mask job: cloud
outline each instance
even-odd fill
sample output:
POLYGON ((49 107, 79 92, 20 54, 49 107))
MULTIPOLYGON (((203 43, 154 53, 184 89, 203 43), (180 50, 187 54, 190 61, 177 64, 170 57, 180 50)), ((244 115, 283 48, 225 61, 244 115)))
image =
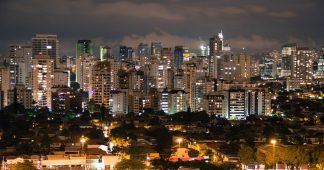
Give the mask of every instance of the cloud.
POLYGON ((251 4, 253 5, 247 5, 246 8, 248 10, 251 12, 256 13, 263 13, 267 11, 268 10, 264 7, 259 5, 255 5, 251 4))
POLYGON ((279 41, 260 36, 261 35, 253 35, 250 37, 241 37, 233 38, 228 40, 229 44, 234 48, 238 49, 239 48, 245 48, 248 50, 258 50, 273 49, 277 48, 281 46, 281 44, 279 41))
POLYGON ((151 32, 141 36, 142 35, 136 35, 136 34, 125 36, 123 38, 116 40, 108 40, 100 37, 96 38, 93 39, 94 44, 98 45, 107 44, 111 46, 115 46, 124 45, 136 48, 140 43, 145 43, 149 44, 153 42, 161 42, 163 47, 173 47, 179 45, 183 45, 183 46, 195 49, 198 48, 201 42, 197 37, 197 39, 186 37, 179 36, 168 33, 164 31, 157 31, 155 32, 151 32))
POLYGON ((283 18, 291 18, 296 16, 296 14, 294 12, 290 11, 279 11, 275 12, 271 12, 267 14, 272 17, 283 18))
POLYGON ((61 0, 49 1, 46 3, 40 3, 40 0, 31 0, 29 1, 20 1, 14 2, 9 6, 13 10, 17 10, 23 13, 27 14, 40 13, 44 14, 61 15, 68 15, 76 12, 82 15, 96 17, 104 17, 125 16, 134 18, 145 19, 158 19, 176 21, 180 21, 185 19, 185 16, 177 14, 175 11, 173 11, 162 4, 156 3, 134 3, 127 1, 121 1, 111 2, 107 1, 99 3, 95 3, 95 1, 89 0, 61 0))
POLYGON ((317 46, 317 44, 315 40, 311 38, 303 39, 292 36, 291 36, 288 38, 288 42, 291 43, 296 43, 300 46, 304 46, 311 47, 313 48, 317 46))
POLYGON ((176 12, 171 10, 163 5, 154 3, 144 3, 146 4, 133 3, 125 1, 119 1, 115 3, 107 3, 99 5, 97 5, 94 11, 94 14, 99 15, 106 16, 115 15, 119 15, 138 18, 143 19, 156 18, 166 20, 178 21, 185 20, 185 17, 176 13, 176 12))

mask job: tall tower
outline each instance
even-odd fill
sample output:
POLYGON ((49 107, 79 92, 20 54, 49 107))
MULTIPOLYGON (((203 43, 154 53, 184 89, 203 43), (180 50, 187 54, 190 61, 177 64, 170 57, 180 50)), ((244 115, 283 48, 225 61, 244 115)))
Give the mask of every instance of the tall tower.
POLYGON ((312 80, 313 76, 313 64, 315 57, 315 55, 313 51, 308 48, 302 47, 297 47, 297 51, 293 53, 291 63, 291 77, 294 79, 304 81, 303 84, 304 82, 312 80))
POLYGON ((184 57, 184 51, 183 46, 175 46, 174 53, 174 67, 177 68, 181 67, 182 63, 183 65, 184 57))
POLYGON ((211 78, 218 78, 217 74, 219 67, 220 52, 224 51, 223 50, 223 36, 222 32, 218 34, 218 35, 211 38, 210 37, 209 46, 209 51, 208 62, 208 66, 209 74, 211 78))
POLYGON ((210 50, 210 56, 216 55, 223 50, 223 36, 222 32, 218 34, 218 35, 211 38, 210 37, 210 42, 209 46, 210 50))
POLYGON ((44 55, 48 55, 54 62, 54 67, 59 61, 59 42, 57 38, 57 35, 38 34, 37 34, 36 33, 36 37, 32 38, 32 55, 33 57, 40 54, 44 55))
POLYGON ((31 45, 20 45, 16 44, 14 45, 10 45, 9 48, 9 54, 10 76, 11 87, 13 87, 17 84, 24 84, 26 87, 30 87, 30 85, 31 61, 32 57, 32 49, 31 45))
POLYGON ((107 109, 109 106, 109 99, 111 87, 111 70, 110 63, 107 61, 101 61, 103 62, 99 62, 93 67, 92 71, 93 77, 92 75, 91 87, 89 91, 89 96, 94 100, 96 104, 105 106, 107 109))
POLYGON ((119 51, 119 58, 118 56, 117 61, 125 61, 130 59, 134 59, 133 58, 134 51, 132 47, 122 46, 120 46, 119 51))
POLYGON ((162 50, 162 46, 161 43, 151 43, 151 55, 156 57, 160 57, 161 55, 162 50))
POLYGON ((8 105, 8 93, 10 89, 10 71, 8 66, 2 63, 0 63, 0 100, 0 108, 4 107, 8 105))
POLYGON ((107 59, 112 57, 112 51, 110 47, 108 46, 101 46, 100 49, 100 60, 103 61, 107 60, 107 59))
POLYGON ((52 97, 51 92, 53 82, 54 74, 54 60, 48 55, 35 55, 33 59, 32 60, 32 96, 34 101, 36 101, 37 105, 40 107, 46 107, 50 109, 51 110, 52 97))
POLYGON ((91 40, 78 40, 76 48, 76 57, 78 57, 82 55, 83 54, 87 54, 92 55, 93 53, 92 45, 91 40))
POLYGON ((76 75, 77 75, 76 79, 77 81, 80 85, 80 89, 84 89, 82 90, 87 91, 89 90, 89 86, 91 81, 91 77, 93 76, 92 71, 93 66, 96 64, 97 60, 97 58, 86 53, 78 57, 76 61, 76 75))
POLYGON ((280 76, 283 77, 287 77, 291 75, 291 61, 293 53, 296 53, 297 49, 297 44, 295 43, 291 44, 287 44, 282 47, 281 58, 282 59, 281 64, 281 69, 280 76))
POLYGON ((83 54, 89 54, 91 55, 93 53, 92 49, 92 45, 91 40, 78 40, 78 42, 76 48, 76 55, 77 57, 83 54))

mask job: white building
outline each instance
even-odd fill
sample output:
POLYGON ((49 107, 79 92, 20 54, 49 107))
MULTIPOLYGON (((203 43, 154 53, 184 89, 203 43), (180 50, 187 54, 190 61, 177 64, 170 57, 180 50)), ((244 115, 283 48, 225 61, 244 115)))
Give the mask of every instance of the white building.
POLYGON ((54 61, 50 56, 46 55, 36 55, 32 60, 32 91, 33 99, 37 104, 40 107, 46 107, 50 109, 51 109, 52 97, 51 93, 51 89, 53 84, 54 74, 54 61))
POLYGON ((76 63, 76 74, 77 78, 76 79, 77 81, 80 85, 80 89, 84 90, 85 91, 89 91, 89 87, 91 82, 92 76, 92 69, 95 64, 96 64, 98 59, 95 57, 87 54, 83 54, 77 58, 76 63))

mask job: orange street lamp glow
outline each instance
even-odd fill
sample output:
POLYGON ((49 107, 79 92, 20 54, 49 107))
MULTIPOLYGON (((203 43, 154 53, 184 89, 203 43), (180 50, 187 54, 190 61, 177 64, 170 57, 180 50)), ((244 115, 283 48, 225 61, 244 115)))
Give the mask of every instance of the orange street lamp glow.
POLYGON ((181 145, 181 142, 184 140, 182 138, 178 138, 177 141, 179 144, 179 149, 181 145))

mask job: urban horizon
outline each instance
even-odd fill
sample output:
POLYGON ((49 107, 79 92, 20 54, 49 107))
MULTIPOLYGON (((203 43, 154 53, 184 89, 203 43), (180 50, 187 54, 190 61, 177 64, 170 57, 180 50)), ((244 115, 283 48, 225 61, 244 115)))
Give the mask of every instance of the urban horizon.
POLYGON ((254 0, 212 1, 179 0, 151 1, 147 0, 121 1, 86 0, 28 1, 0 1, 0 34, 0 96, 0 170, 142 170, 291 170, 295 169, 312 170, 324 170, 324 53, 322 9, 323 1, 316 0, 312 1, 297 0, 293 3, 285 0, 269 2, 254 0), (43 34, 49 31, 56 34, 43 34))

